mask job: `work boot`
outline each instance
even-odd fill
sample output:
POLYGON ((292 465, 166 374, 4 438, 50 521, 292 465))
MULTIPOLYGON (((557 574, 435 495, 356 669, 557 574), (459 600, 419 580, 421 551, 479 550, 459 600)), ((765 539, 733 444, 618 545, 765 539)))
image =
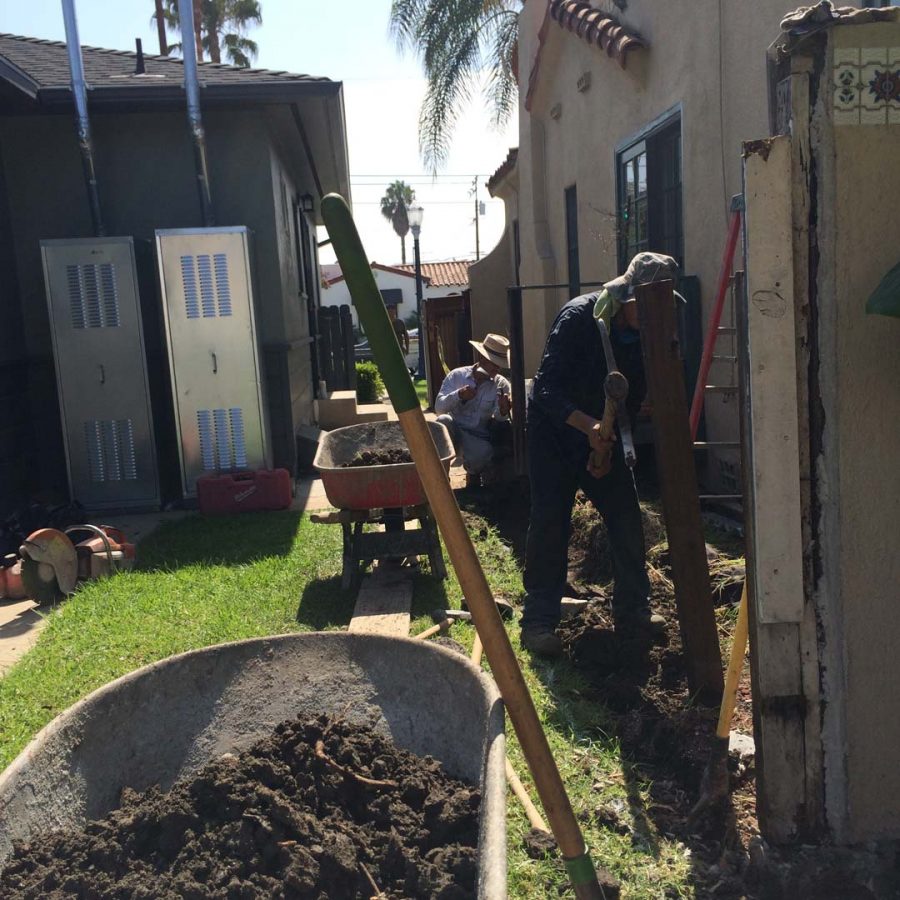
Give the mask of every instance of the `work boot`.
POLYGON ((538 655, 550 658, 557 658, 563 656, 563 645, 561 639, 552 628, 545 626, 522 629, 521 636, 521 647, 538 655))
POLYGON ((634 637, 642 634, 656 638, 664 636, 667 623, 665 618, 658 614, 652 614, 648 612, 616 622, 615 627, 616 633, 624 637, 634 637))
POLYGON ((479 489, 482 485, 482 479, 480 474, 466 473, 466 489, 479 489))

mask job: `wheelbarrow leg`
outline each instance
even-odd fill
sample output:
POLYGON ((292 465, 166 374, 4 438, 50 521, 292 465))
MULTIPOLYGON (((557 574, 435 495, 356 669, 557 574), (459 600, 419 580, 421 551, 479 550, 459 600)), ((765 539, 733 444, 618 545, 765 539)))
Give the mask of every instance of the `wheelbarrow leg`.
POLYGON ((341 586, 342 590, 347 590, 352 586, 354 575, 354 571, 357 565, 353 553, 353 543, 351 533, 351 525, 347 522, 342 522, 343 551, 342 556, 342 571, 341 586))
POLYGON ((420 518, 420 523, 427 536, 429 562, 432 574, 442 580, 448 577, 436 524, 427 506, 426 506, 420 518))

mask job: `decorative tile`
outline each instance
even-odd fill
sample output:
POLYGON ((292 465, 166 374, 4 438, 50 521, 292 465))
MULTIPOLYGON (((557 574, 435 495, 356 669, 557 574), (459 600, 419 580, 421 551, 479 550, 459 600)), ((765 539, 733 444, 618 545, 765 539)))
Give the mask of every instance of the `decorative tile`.
POLYGON ((834 52, 833 81, 833 116, 836 125, 873 125, 900 124, 900 47, 864 47, 860 48, 836 48, 834 52))

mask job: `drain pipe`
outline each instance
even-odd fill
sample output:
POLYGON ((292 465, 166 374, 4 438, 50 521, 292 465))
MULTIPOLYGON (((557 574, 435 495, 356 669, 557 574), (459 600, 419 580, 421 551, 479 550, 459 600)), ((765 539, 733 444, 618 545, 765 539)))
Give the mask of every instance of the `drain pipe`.
POLYGON ((62 0, 67 50, 71 76, 71 85, 75 104, 77 136, 95 236, 100 237, 106 235, 102 219, 95 168, 82 55, 74 4, 74 0, 62 0))
POLYGON ((194 25, 194 3, 200 0, 178 0, 178 8, 182 41, 182 52, 184 71, 184 79, 189 125, 193 143, 196 173, 201 206, 202 221, 205 228, 214 225, 214 220, 209 182, 205 135, 201 116, 194 25))

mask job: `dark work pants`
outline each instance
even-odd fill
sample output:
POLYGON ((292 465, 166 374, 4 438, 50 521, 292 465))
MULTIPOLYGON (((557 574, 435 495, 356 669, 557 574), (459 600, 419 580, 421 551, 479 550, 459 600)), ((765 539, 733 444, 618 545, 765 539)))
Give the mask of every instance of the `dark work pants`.
POLYGON ((612 470, 602 478, 594 478, 585 470, 586 459, 579 466, 560 449, 555 429, 542 423, 528 429, 529 472, 531 491, 531 513, 526 545, 524 585, 526 591, 522 627, 557 627, 561 613, 560 602, 567 584, 568 550, 571 528, 571 516, 576 490, 580 487, 602 516, 607 529, 614 575, 613 614, 617 625, 649 612, 649 581, 646 570, 644 542, 640 509, 633 475, 626 466, 620 445, 614 445, 612 470))

